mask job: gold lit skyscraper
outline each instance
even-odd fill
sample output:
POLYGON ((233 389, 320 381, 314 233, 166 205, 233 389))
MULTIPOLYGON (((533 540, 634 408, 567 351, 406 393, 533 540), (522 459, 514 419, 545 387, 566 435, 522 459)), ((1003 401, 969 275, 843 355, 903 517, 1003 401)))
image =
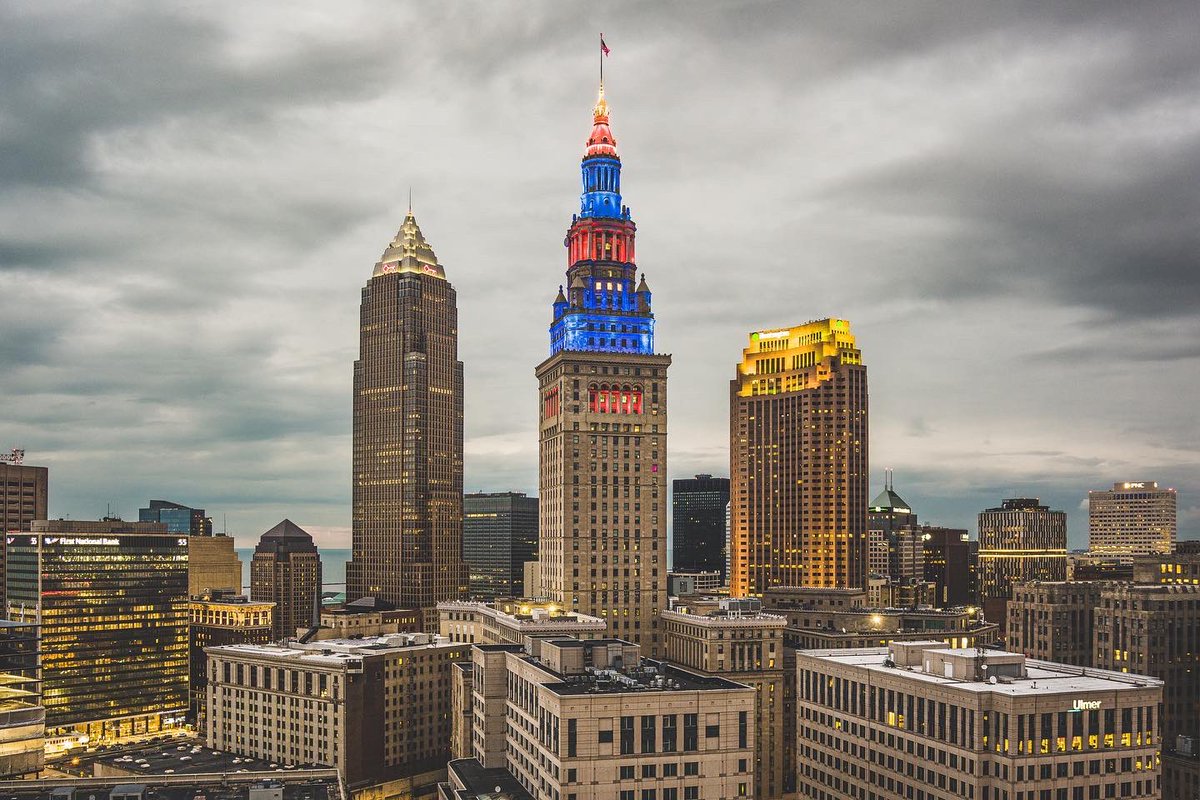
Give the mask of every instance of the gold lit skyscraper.
POLYGON ((825 319, 791 328, 753 332, 731 385, 730 430, 731 475, 730 538, 730 585, 733 596, 760 595, 771 586, 864 587, 866 582, 866 514, 868 502, 868 400, 866 371, 847 320, 825 319))
POLYGON ((467 588, 467 571, 462 555, 463 453, 463 364, 458 359, 456 294, 410 211, 362 291, 359 358, 354 367, 352 528, 352 559, 347 565, 347 599, 371 596, 400 608, 433 610, 438 601, 464 598, 467 588))

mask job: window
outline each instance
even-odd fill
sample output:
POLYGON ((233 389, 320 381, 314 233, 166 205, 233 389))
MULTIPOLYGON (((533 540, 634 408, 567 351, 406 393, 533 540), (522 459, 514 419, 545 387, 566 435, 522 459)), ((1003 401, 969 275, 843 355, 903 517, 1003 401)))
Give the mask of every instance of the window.
POLYGON ((739 748, 745 748, 749 745, 747 743, 748 737, 748 711, 739 711, 739 748))
POLYGON ((684 776, 694 776, 699 774, 699 762, 684 762, 684 776))
POLYGON ((717 725, 707 725, 705 734, 706 738, 718 738, 720 734, 720 728, 719 724, 717 725))
POLYGON ((567 757, 575 757, 577 754, 577 720, 573 718, 567 720, 567 757))
POLYGON ((613 730, 600 730, 598 733, 598 743, 613 743, 613 730))
POLYGON ((652 764, 643 764, 641 771, 641 777, 644 779, 657 777, 656 772, 656 765, 652 764))
POLYGON ((676 751, 677 743, 677 715, 664 715, 662 719, 662 752, 667 753, 676 751))
POLYGON ((674 777, 678 775, 678 764, 673 762, 671 763, 666 763, 662 765, 663 769, 662 770, 663 777, 674 777))
POLYGON ((622 780, 633 780, 635 776, 635 767, 632 765, 622 765, 619 769, 619 775, 622 780))
POLYGON ((683 750, 687 752, 698 750, 698 714, 684 714, 684 723, 683 750))
POLYGON ((634 751, 634 718, 631 716, 622 716, 620 722, 620 754, 632 754, 634 751))
POLYGON ((641 753, 654 753, 656 741, 656 715, 643 715, 641 718, 641 753))
POLYGON ((699 786, 686 786, 684 789, 684 800, 699 800, 699 786))
POLYGON ((567 770, 567 783, 573 783, 577 781, 577 769, 572 768, 567 770))
POLYGON ((622 790, 620 793, 620 800, 635 800, 635 790, 622 790))
POLYGON ((656 789, 643 789, 641 792, 641 800, 656 800, 656 789))

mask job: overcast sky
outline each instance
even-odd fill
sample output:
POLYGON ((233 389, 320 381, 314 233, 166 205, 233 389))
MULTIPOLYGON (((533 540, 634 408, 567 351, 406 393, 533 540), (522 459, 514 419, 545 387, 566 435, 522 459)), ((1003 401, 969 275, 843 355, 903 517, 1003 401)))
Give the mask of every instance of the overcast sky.
POLYGON ((459 294, 460 355, 466 366, 466 489, 536 491, 536 366, 547 354, 551 304, 566 267, 563 236, 578 203, 578 166, 595 96, 599 30, 611 46, 605 81, 624 167, 624 198, 639 226, 638 257, 655 296, 659 351, 674 354, 670 380, 670 477, 728 473, 728 384, 749 331, 834 315, 850 319, 870 374, 872 495, 892 466, 897 490, 926 521, 975 529, 975 513, 1010 496, 1037 496, 1068 513, 1072 546, 1086 546, 1086 491, 1120 480, 1154 480, 1179 489, 1181 536, 1200 536, 1200 6, 1168 3, 418 3, 82 3, 10 2, 0 9, 0 448, 25 446, 27 462, 51 468, 51 516, 98 519, 109 505, 128 520, 151 497, 203 506, 246 545, 286 515, 330 546, 349 545, 351 375, 361 287, 404 216, 411 185, 417 218, 459 294))

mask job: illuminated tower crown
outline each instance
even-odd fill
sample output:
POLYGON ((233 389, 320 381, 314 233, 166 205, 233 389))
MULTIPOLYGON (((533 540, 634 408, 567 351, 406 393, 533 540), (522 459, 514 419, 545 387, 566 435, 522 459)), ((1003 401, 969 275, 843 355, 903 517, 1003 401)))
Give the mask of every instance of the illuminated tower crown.
POLYGON ((651 311, 651 293, 643 278, 638 280, 635 262, 635 225, 622 201, 620 190, 621 164, 609 120, 609 109, 601 83, 598 100, 593 110, 593 124, 581 165, 582 180, 581 211, 573 218, 564 243, 568 251, 567 289, 561 287, 553 308, 553 322, 550 328, 551 354, 565 350, 652 354, 654 321, 651 311))

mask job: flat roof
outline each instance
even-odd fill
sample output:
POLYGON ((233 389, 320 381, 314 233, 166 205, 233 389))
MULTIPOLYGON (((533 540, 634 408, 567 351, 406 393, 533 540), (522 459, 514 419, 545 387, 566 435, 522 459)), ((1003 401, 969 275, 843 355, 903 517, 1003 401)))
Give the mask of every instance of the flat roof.
POLYGON ((93 760, 100 763, 132 773, 129 777, 145 775, 148 783, 153 776, 167 774, 166 770, 171 769, 173 774, 218 773, 243 771, 248 772, 267 772, 286 767, 284 763, 273 764, 256 759, 213 750, 193 743, 179 744, 170 741, 155 749, 147 749, 126 754, 103 755, 93 760), (144 760, 147 766, 141 767, 138 760, 144 760))
MULTIPOLYGON (((1134 675, 1092 668, 1078 667, 1025 658, 1026 677, 992 683, 966 680, 928 673, 916 668, 883 666, 890 657, 889 648, 848 648, 832 650, 798 650, 797 654, 845 666, 858 667, 874 672, 898 675, 908 680, 939 686, 950 686, 965 691, 1013 696, 1031 696, 1103 691, 1121 691, 1163 686, 1163 681, 1148 676, 1134 675)), ((974 648, 937 648, 929 648, 925 653, 974 658, 977 652, 974 648)), ((1021 656, 1017 654, 998 651, 985 651, 986 655, 1021 656)))
POLYGON ((292 640, 282 643, 268 643, 264 644, 244 643, 214 646, 204 649, 209 653, 269 658, 329 665, 338 665, 352 659, 360 659, 366 656, 402 651, 451 647, 468 648, 465 644, 452 642, 449 638, 424 634, 393 633, 379 636, 330 639, 304 643, 292 640))
POLYGON ((561 696, 571 696, 593 694, 629 694, 645 692, 663 692, 706 691, 750 688, 743 684, 722 678, 694 673, 660 661, 642 659, 638 667, 620 670, 597 668, 583 673, 564 675, 553 670, 541 661, 527 656, 525 660, 559 680, 545 684, 546 688, 561 696), (659 677, 664 678, 664 686, 656 685, 659 677))
POLYGON ((468 800, 481 797, 495 797, 498 789, 501 794, 506 795, 513 800, 534 800, 533 796, 503 767, 486 768, 475 758, 451 760, 447 765, 450 774, 463 784, 464 788, 456 791, 456 796, 468 800))

